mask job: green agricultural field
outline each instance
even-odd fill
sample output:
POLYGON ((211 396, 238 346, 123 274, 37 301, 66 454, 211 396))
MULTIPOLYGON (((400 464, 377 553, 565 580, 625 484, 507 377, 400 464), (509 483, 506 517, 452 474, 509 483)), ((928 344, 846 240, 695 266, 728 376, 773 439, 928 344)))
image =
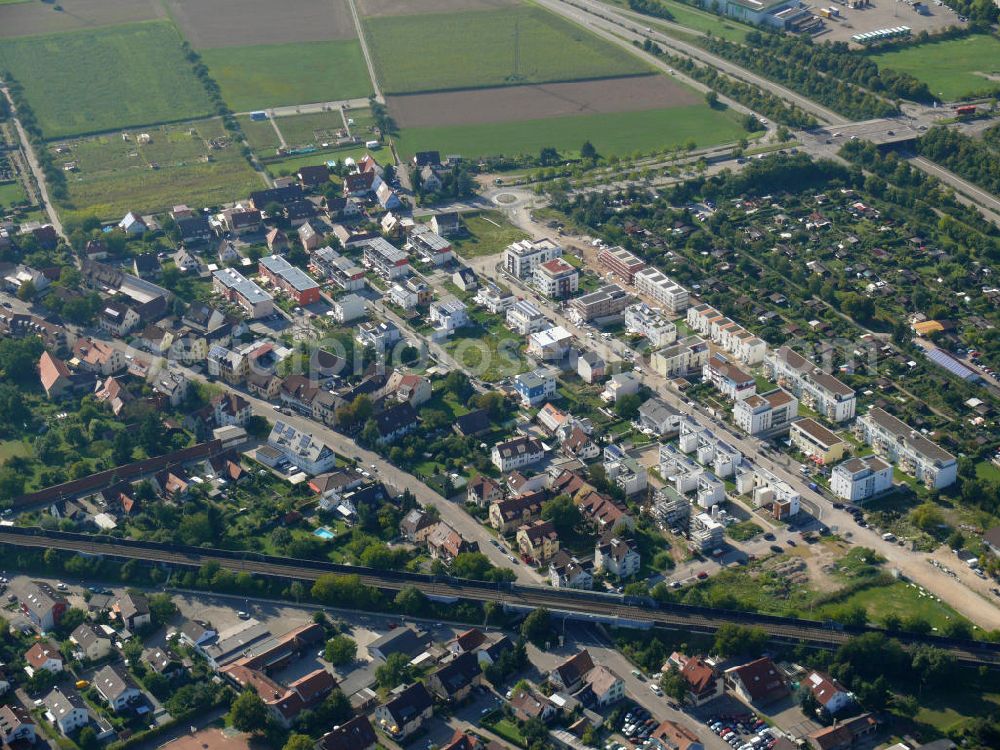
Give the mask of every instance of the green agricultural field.
POLYGON ((542 147, 553 146, 566 154, 573 154, 589 139, 603 156, 622 155, 680 145, 693 138, 699 147, 735 141, 747 134, 731 114, 712 110, 703 104, 663 109, 621 113, 599 114, 486 124, 415 128, 404 130, 397 139, 397 148, 406 155, 425 150, 439 150, 463 155, 467 158, 500 154, 537 153, 542 147))
POLYGON ((206 93, 183 54, 180 37, 172 24, 165 21, 151 21, 108 28, 5 40, 0 47, 0 69, 8 69, 21 84, 46 136, 52 138, 113 130, 118 128, 192 119, 210 114, 213 108, 206 93))
POLYGON ((530 83, 578 80, 647 73, 650 69, 633 55, 538 7, 520 6, 512 9, 367 18, 364 22, 378 77, 387 93, 401 93, 508 85, 514 83, 530 83), (514 76, 515 26, 518 34, 519 66, 514 76))
POLYGON ((912 46, 904 49, 871 55, 879 66, 911 74, 928 85, 932 93, 946 101, 954 100, 973 93, 989 90, 1000 90, 1000 39, 989 35, 972 35, 967 37, 912 46))
POLYGON ((226 103, 235 111, 242 112, 281 106, 367 97, 373 92, 359 42, 353 40, 231 47, 204 50, 200 53, 212 76, 218 83, 226 103))
POLYGON ((352 158, 356 161, 370 153, 377 162, 384 166, 395 163, 390 149, 381 149, 369 151, 362 147, 352 147, 350 148, 323 150, 310 154, 265 160, 264 164, 268 172, 274 177, 293 174, 302 167, 323 164, 330 160, 334 160, 339 163, 348 158, 352 158))
POLYGON ((922 617, 936 630, 941 631, 949 621, 966 620, 946 603, 936 601, 931 595, 921 595, 917 589, 904 582, 898 582, 887 586, 881 586, 864 589, 837 602, 820 608, 815 614, 817 619, 828 617, 839 611, 845 611, 855 606, 860 606, 866 610, 870 621, 877 622, 887 615, 894 614, 903 619, 911 617, 922 617))
POLYGON ((237 145, 231 142, 219 119, 201 121, 146 129, 141 131, 150 135, 150 143, 137 143, 135 130, 125 142, 120 135, 101 136, 59 143, 62 153, 53 153, 57 163, 70 160, 77 161, 78 171, 67 174, 68 203, 60 208, 70 217, 95 215, 103 219, 119 218, 128 211, 161 211, 182 202, 195 207, 209 206, 246 197, 250 191, 263 187, 264 180, 250 168, 237 145))

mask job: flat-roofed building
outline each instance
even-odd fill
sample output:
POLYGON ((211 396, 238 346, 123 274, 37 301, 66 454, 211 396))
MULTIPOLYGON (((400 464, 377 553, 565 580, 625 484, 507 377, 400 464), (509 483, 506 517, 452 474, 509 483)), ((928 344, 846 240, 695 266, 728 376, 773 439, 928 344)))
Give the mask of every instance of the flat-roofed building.
POLYGON ((319 287, 316 281, 299 268, 289 263, 283 256, 272 255, 261 258, 259 262, 259 273, 273 285, 281 289, 300 305, 308 305, 320 300, 319 287))
POLYGON ((764 394, 755 394, 734 403, 734 419, 737 426, 745 432, 754 436, 772 432, 776 433, 788 428, 797 415, 798 401, 792 394, 779 388, 764 394))
POLYGON ((627 284, 633 284, 635 274, 647 267, 647 263, 621 246, 616 246, 602 249, 598 256, 598 261, 606 268, 627 284))
POLYGON ((567 297, 575 293, 579 287, 579 273, 576 268, 560 257, 538 264, 533 273, 533 282, 536 288, 545 296, 554 299, 559 299, 567 297))
POLYGON ((569 303, 569 315, 576 323, 582 323, 620 315, 633 300, 634 298, 618 285, 614 284, 608 284, 596 290, 574 299, 569 303))
POLYGON ((213 290, 229 301, 240 306, 251 319, 265 317, 273 312, 273 297, 233 268, 225 268, 213 272, 213 290))
POLYGON ((679 315, 689 307, 690 297, 688 290, 678 284, 657 269, 648 267, 636 273, 634 282, 636 290, 662 305, 667 313, 672 316, 679 315))
POLYGON ((507 272, 520 279, 531 279, 536 268, 541 264, 559 257, 563 254, 563 248, 548 238, 537 240, 526 239, 513 243, 506 248, 504 255, 504 267, 507 272))
POLYGON ((548 320, 536 306, 526 300, 519 300, 506 310, 506 324, 515 332, 523 336, 548 328, 551 324, 548 320))
POLYGON ((834 467, 831 474, 831 489, 836 496, 850 502, 859 503, 888 490, 893 487, 893 474, 891 465, 878 456, 852 457, 834 467))
POLYGON ((654 348, 664 347, 674 343, 677 339, 677 329, 674 323, 646 304, 642 302, 628 306, 624 311, 624 321, 626 330, 630 333, 645 337, 654 348))
POLYGON ((381 237, 376 237, 365 241, 364 245, 362 262, 365 267, 370 269, 379 276, 386 279, 395 279, 409 274, 411 270, 407 253, 391 244, 381 237))
POLYGON ((653 370, 663 377, 668 378, 685 376, 691 373, 700 371, 708 360, 709 352, 708 343, 698 336, 689 336, 665 348, 653 353, 650 358, 650 365, 653 370))
POLYGON ((309 263, 310 270, 319 277, 329 279, 340 288, 349 291, 354 291, 360 289, 364 286, 364 270, 349 259, 343 256, 331 247, 325 246, 317 250, 311 255, 309 263))

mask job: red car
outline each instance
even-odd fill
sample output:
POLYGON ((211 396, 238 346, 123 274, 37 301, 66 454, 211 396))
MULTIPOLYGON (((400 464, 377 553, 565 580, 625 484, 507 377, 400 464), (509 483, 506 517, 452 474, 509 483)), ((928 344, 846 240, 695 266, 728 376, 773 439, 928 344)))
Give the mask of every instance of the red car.
POLYGON ((700 580, 704 580, 708 578, 708 573, 704 571, 702 571, 697 574, 697 578, 700 580))

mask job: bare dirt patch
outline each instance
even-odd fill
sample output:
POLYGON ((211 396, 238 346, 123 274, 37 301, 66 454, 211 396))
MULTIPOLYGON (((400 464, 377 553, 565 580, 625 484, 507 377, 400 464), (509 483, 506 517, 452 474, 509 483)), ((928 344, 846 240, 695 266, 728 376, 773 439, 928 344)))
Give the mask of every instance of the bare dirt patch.
POLYGON ((389 97, 388 106, 399 127, 425 127, 510 122, 577 115, 637 111, 696 104, 702 101, 695 93, 663 76, 642 76, 577 82, 519 86, 389 97))
POLYGON ((42 34, 121 24, 161 18, 165 13, 157 0, 60 0, 61 10, 56 10, 52 4, 36 2, 0 5, 0 38, 42 34))
POLYGON ((356 29, 346 0, 236 0, 168 0, 170 12, 184 35, 194 48, 205 48, 340 40, 356 38, 356 29))
POLYGON ((519 4, 518 0, 359 0, 358 4, 360 13, 366 17, 375 17, 419 14, 441 12, 454 12, 472 10, 493 10, 511 7, 519 4))

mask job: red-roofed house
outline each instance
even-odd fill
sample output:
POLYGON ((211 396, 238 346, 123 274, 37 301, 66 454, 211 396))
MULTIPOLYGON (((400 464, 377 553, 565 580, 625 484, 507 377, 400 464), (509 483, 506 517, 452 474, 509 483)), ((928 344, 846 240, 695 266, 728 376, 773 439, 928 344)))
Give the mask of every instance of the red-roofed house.
POLYGON ((699 656, 689 657, 674 651, 664 666, 664 672, 671 667, 676 667, 686 682, 688 687, 687 702, 694 706, 699 706, 722 695, 724 688, 724 683, 713 667, 706 663, 703 658, 699 656))
POLYGON ((764 657, 743 665, 731 668, 725 671, 725 685, 742 700, 750 705, 766 705, 789 695, 789 688, 784 676, 770 658, 764 657))
POLYGON ((806 677, 802 684, 809 689, 816 701, 828 712, 830 716, 834 716, 853 704, 854 700, 852 695, 834 679, 825 673, 813 670, 806 677))
POLYGON ((56 674, 63 671, 64 661, 62 654, 56 646, 46 641, 37 641, 24 655, 26 664, 25 669, 29 677, 40 671, 46 671, 56 674))
POLYGON ((45 350, 40 357, 38 365, 41 384, 49 399, 58 399, 65 395, 72 387, 72 374, 66 364, 45 350))

